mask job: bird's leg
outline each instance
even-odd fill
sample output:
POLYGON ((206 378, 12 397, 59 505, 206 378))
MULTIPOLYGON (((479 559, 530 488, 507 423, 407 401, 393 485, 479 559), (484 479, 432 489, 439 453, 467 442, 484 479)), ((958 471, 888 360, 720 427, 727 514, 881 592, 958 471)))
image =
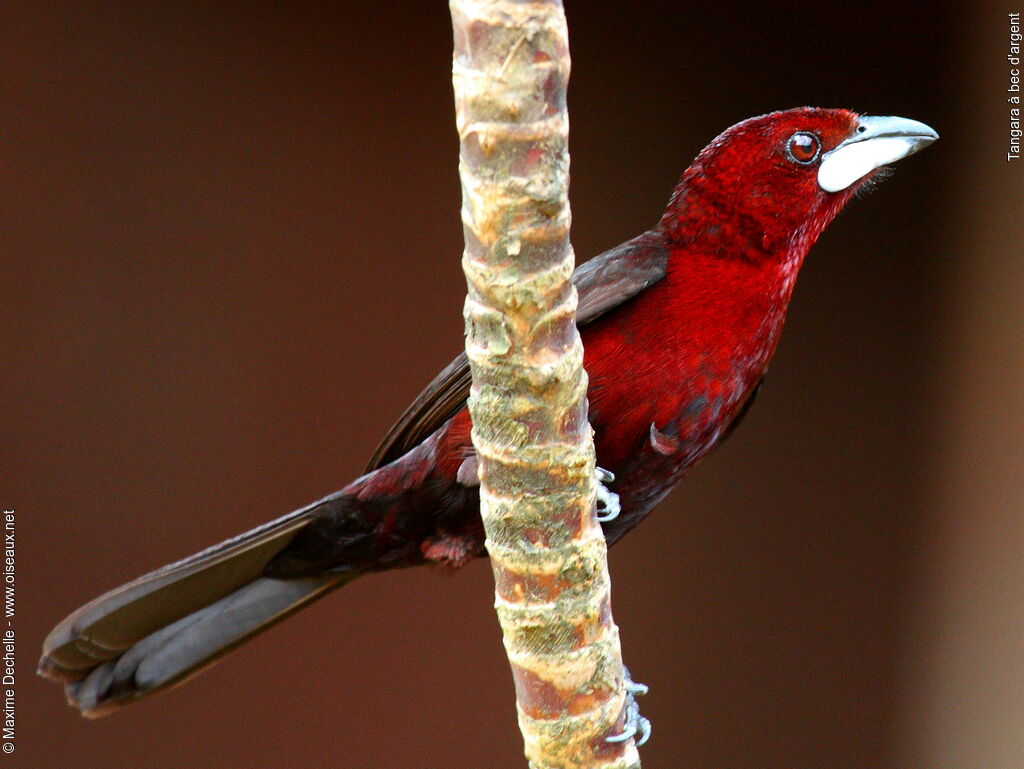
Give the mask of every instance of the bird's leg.
POLYGON ((605 484, 613 482, 615 478, 614 474, 597 466, 596 471, 597 486, 596 495, 597 521, 602 523, 614 520, 620 513, 619 496, 609 490, 605 484))
POLYGON ((649 690, 646 685, 634 682, 631 678, 628 669, 624 668, 624 687, 626 691, 626 699, 624 705, 624 728, 622 733, 605 738, 607 742, 615 743, 624 742, 635 736, 638 747, 646 743, 650 737, 652 729, 651 722, 640 714, 639 706, 636 701, 636 697, 646 694, 649 690))

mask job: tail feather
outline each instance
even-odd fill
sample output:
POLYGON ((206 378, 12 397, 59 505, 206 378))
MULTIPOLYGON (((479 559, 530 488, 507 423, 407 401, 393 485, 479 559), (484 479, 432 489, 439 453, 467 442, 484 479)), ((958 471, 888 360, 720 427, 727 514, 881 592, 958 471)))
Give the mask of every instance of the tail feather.
POLYGON ((323 507, 339 499, 341 491, 260 527, 149 574, 97 598, 62 621, 47 637, 39 667, 40 675, 65 682, 69 703, 94 718, 149 694, 187 680, 248 639, 354 577, 355 573, 337 573, 290 579, 263 576, 266 566, 323 507))
POLYGON ((333 589, 345 584, 351 577, 328 576, 288 580, 260 578, 206 607, 144 638, 118 657, 106 661, 92 669, 84 679, 67 683, 66 688, 69 703, 91 718, 103 716, 142 697, 184 682, 211 665, 237 646, 333 589))

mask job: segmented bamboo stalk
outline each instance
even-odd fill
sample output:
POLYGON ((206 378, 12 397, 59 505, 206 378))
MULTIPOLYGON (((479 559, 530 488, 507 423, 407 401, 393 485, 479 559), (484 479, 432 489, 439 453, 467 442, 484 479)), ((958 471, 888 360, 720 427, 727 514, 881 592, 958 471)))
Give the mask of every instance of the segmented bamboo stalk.
POLYGON ((582 346, 574 319, 577 297, 571 279, 575 259, 569 242, 568 170, 566 89, 569 72, 567 29, 561 1, 450 0, 455 40, 453 70, 463 195, 462 214, 466 245, 463 262, 469 290, 465 309, 466 347, 472 370, 473 441, 480 460, 482 514, 496 583, 496 607, 516 687, 518 714, 528 760, 534 769, 640 767, 634 742, 608 743, 605 737, 620 732, 625 694, 618 631, 612 619, 605 542, 595 515, 594 449, 586 411, 587 378, 582 366, 582 346))

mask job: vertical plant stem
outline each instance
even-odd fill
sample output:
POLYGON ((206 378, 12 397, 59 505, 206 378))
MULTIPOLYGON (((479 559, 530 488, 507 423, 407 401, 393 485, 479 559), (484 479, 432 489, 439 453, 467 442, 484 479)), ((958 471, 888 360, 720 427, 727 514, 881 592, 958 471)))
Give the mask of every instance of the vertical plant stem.
POLYGON ((496 583, 496 607, 516 687, 519 720, 530 765, 534 769, 640 767, 634 742, 607 743, 606 736, 620 732, 625 694, 618 631, 612 619, 605 539, 594 515, 594 448, 586 411, 587 382, 581 341, 575 325, 576 291, 571 281, 575 261, 569 240, 568 167, 566 90, 569 72, 567 29, 561 1, 450 0, 454 31, 453 78, 460 151, 465 249, 463 264, 467 280, 466 347, 474 379, 469 406, 473 421, 473 441, 480 460, 482 514, 496 583))

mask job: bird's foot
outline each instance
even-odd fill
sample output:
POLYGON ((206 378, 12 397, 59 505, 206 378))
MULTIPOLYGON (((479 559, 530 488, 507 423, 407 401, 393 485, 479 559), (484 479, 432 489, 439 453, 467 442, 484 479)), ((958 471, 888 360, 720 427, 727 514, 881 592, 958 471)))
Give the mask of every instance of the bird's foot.
POLYGON ((631 678, 628 669, 624 669, 624 687, 626 691, 626 698, 624 706, 624 728, 622 733, 605 738, 608 743, 621 743, 635 737, 635 744, 639 747, 646 743, 650 737, 652 729, 650 720, 642 716, 635 697, 645 695, 649 690, 646 685, 634 682, 631 678))
POLYGON ((614 474, 597 466, 596 471, 597 486, 596 497, 597 521, 602 523, 614 520, 620 513, 619 496, 609 490, 605 484, 613 482, 615 478, 614 474))

